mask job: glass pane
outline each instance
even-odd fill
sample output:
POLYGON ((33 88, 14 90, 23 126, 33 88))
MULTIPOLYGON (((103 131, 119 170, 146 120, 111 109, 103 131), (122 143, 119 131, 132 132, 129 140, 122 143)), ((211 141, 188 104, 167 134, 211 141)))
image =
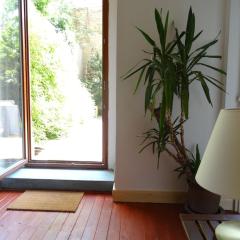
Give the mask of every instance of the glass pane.
POLYGON ((33 156, 33 160, 54 160, 77 161, 91 161, 102 162, 102 0, 54 0, 48 1, 30 0, 28 5, 29 25, 31 89, 31 99, 33 156))
POLYGON ((15 162, 13 159, 23 159, 23 148, 22 125, 23 121, 22 114, 22 90, 21 67, 20 33, 19 4, 19 0, 1 0, 0 15, 0 159, 5 161, 0 161, 0 169, 6 167, 15 162))

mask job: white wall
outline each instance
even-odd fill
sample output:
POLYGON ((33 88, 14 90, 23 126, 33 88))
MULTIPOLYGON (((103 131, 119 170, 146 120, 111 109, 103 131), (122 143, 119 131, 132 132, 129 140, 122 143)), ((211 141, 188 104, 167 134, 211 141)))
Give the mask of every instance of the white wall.
POLYGON ((240 99, 238 99, 240 96, 240 84, 239 86, 240 73, 240 30, 239 26, 240 22, 240 1, 238 0, 232 0, 230 1, 229 2, 229 8, 228 31, 229 33, 227 51, 228 49, 227 60, 227 69, 228 73, 227 77, 226 88, 227 94, 225 100, 225 107, 228 108, 239 107, 240 105, 240 99))
MULTIPOLYGON (((240 107, 240 67, 239 69, 240 63, 240 30, 239 26, 240 22, 240 0, 228 0, 228 15, 226 23, 227 36, 226 41, 226 68, 228 72, 226 82, 226 89, 227 93, 225 96, 225 108, 233 108, 240 107)), ((230 199, 222 198, 221 203, 224 209, 234 210, 240 212, 239 205, 239 201, 235 202, 236 204, 230 199)))
MULTIPOLYGON (((174 18, 175 24, 182 29, 185 25, 189 6, 191 5, 196 15, 197 30, 203 29, 204 33, 200 41, 200 45, 215 38, 220 30, 222 31, 219 44, 213 50, 214 53, 223 54, 224 44, 224 33, 225 11, 226 5, 224 0, 177 0, 119 0, 118 5, 117 46, 117 52, 116 117, 116 163, 115 188, 123 190, 145 190, 178 191, 185 190, 186 186, 184 181, 179 181, 173 170, 176 166, 175 162, 166 155, 161 156, 159 169, 156 168, 157 162, 150 149, 145 151, 141 154, 138 153, 140 140, 137 136, 141 134, 144 130, 151 128, 153 124, 149 119, 144 116, 144 91, 142 90, 133 96, 133 92, 136 81, 132 80, 122 81, 120 77, 123 74, 138 61, 144 57, 144 55, 141 50, 148 48, 142 36, 135 30, 135 26, 139 26, 152 35, 156 37, 156 31, 154 27, 154 8, 166 10, 170 10, 171 17, 174 18)), ((219 110, 221 101, 221 94, 214 89, 211 89, 211 95, 213 96, 214 108, 208 105, 198 85, 194 85, 191 89, 190 103, 190 118, 186 126, 186 142, 190 145, 198 143, 202 152, 204 151, 206 145, 219 110)), ((216 66, 221 67, 222 63, 218 62, 216 66)))

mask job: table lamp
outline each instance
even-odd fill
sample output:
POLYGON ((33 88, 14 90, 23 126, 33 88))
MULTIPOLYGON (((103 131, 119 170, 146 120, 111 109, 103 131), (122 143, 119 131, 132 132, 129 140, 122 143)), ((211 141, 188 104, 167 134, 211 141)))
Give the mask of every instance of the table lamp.
MULTIPOLYGON (((200 166, 196 175, 196 182, 204 188, 214 193, 234 199, 240 199, 240 109, 222 109, 216 122, 207 146, 201 162, 200 166)), ((228 221, 222 223, 216 228, 215 233, 218 240, 240 240, 240 222, 228 221)))

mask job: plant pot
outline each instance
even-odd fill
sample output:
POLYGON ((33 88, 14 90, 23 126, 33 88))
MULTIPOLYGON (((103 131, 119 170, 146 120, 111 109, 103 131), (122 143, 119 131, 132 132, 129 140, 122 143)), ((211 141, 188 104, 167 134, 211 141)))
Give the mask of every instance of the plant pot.
POLYGON ((219 205, 221 197, 222 196, 213 193, 203 188, 194 180, 188 180, 188 185, 189 187, 187 196, 187 200, 186 204, 188 209, 193 212, 198 213, 206 213, 213 214, 218 212, 219 210, 219 205))

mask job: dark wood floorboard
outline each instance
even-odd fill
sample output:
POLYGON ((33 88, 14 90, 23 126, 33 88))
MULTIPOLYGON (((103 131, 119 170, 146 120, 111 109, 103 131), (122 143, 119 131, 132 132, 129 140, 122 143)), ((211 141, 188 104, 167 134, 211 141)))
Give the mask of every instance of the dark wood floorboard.
POLYGON ((7 210, 7 205, 22 193, 18 192, 9 192, 5 191, 0 193, 0 240, 92 240, 187 240, 186 236, 180 222, 179 214, 182 209, 182 205, 168 204, 153 204, 121 203, 114 203, 111 194, 106 193, 102 194, 98 193, 85 193, 85 194, 76 212, 74 213, 19 211, 7 210))

